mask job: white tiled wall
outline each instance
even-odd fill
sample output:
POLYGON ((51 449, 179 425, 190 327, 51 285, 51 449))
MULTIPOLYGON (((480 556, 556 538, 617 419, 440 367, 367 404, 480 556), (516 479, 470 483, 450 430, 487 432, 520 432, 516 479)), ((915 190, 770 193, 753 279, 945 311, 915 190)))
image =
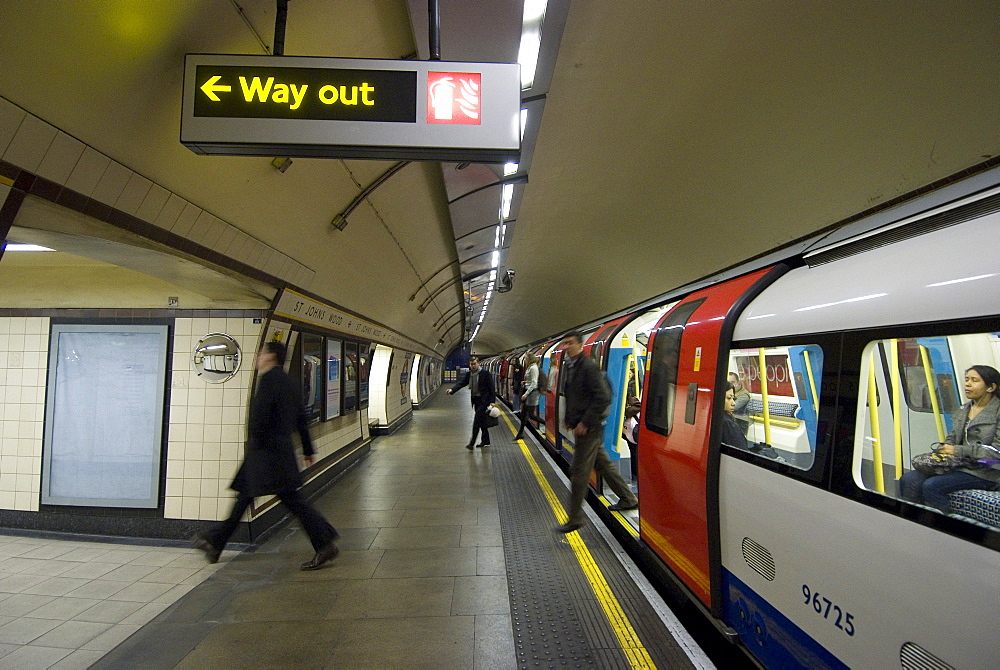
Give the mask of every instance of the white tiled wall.
POLYGON ((248 318, 176 318, 175 325, 167 458, 165 518, 213 520, 226 518, 234 495, 229 486, 243 456, 247 410, 254 356, 263 326, 248 318), (193 366, 192 353, 198 341, 209 333, 225 333, 237 340, 242 350, 241 368, 233 378, 221 384, 211 384, 204 381, 193 366))
POLYGON ((39 498, 49 324, 48 317, 0 317, 0 419, 0 509, 37 511, 39 498))
POLYGON ((0 158, 21 168, 200 244, 300 286, 307 286, 315 275, 315 271, 147 179, 1 97, 0 98, 0 158))

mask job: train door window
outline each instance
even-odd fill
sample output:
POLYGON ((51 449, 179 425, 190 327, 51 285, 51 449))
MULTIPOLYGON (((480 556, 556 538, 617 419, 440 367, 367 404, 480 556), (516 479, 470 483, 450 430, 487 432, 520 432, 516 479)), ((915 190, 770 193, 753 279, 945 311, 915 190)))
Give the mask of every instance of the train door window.
POLYGON ((883 339, 870 342, 863 351, 854 444, 853 475, 855 483, 864 489, 926 505, 982 523, 1000 527, 1000 450, 1000 432, 995 425, 967 421, 968 409, 975 400, 987 403, 1000 403, 998 396, 990 397, 987 393, 988 383, 975 384, 975 380, 1000 375, 1000 333, 971 333, 945 336, 883 339), (963 472, 974 477, 963 483, 968 486, 937 499, 924 498, 926 476, 912 470, 913 456, 930 452, 939 443, 950 445, 955 454, 967 459, 963 472))
POLYGON ((684 328, 694 311, 704 302, 705 297, 676 307, 666 316, 658 328, 653 343, 653 349, 649 354, 649 397, 647 401, 645 423, 647 428, 664 435, 669 435, 672 427, 681 340, 684 328))
POLYGON ((751 452, 763 458, 785 463, 804 470, 810 469, 814 463, 819 429, 819 391, 822 387, 824 356, 822 348, 813 344, 734 349, 729 352, 729 379, 737 378, 722 389, 727 395, 723 420, 722 443, 727 446, 751 452))
POLYGON ((358 343, 354 342, 345 342, 344 347, 343 370, 343 414, 349 414, 357 410, 358 400, 358 343))
POLYGON ((301 359, 300 378, 302 386, 303 405, 310 424, 320 420, 323 404, 324 388, 323 337, 309 333, 302 333, 300 338, 301 348, 301 359))

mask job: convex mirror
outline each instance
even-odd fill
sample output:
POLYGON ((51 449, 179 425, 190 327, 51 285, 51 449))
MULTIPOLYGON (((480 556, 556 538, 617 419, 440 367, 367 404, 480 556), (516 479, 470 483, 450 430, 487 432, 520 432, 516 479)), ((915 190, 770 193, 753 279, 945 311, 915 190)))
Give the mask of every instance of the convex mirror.
POLYGON ((222 383, 232 378, 240 368, 241 351, 238 342, 229 335, 218 333, 211 333, 200 339, 194 350, 193 361, 199 375, 208 383, 222 383))

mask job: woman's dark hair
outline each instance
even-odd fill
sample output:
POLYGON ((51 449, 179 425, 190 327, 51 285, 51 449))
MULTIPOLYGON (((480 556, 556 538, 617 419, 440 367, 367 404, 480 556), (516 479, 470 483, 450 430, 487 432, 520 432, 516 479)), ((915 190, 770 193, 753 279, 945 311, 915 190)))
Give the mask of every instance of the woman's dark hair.
POLYGON ((995 386, 993 393, 994 397, 1000 397, 1000 371, 993 367, 986 365, 974 365, 966 370, 966 374, 970 370, 975 370, 983 380, 988 388, 992 385, 995 386))
POLYGON ((726 386, 726 390, 729 391, 733 391, 735 395, 735 387, 731 382, 727 382, 726 386))

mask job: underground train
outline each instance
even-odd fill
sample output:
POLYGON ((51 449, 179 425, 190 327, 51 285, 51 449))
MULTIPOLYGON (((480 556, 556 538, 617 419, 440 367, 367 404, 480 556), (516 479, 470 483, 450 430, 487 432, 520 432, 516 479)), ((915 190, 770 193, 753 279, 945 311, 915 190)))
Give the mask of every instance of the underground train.
MULTIPOLYGON (((656 575, 682 592, 761 665, 771 668, 994 668, 1000 661, 1000 491, 988 490, 1000 465, 983 460, 983 488, 951 492, 949 512, 902 499, 899 483, 915 455, 929 451, 953 429, 953 412, 967 401, 966 371, 975 364, 1000 368, 1000 171, 999 167, 944 186, 775 253, 585 327, 585 352, 604 368, 614 396, 605 429, 605 447, 628 482, 635 459, 639 510, 622 512, 602 510, 616 499, 599 481, 592 481, 599 511, 620 539, 651 561, 656 575), (730 378, 749 399, 738 418, 742 438, 724 431, 730 378), (637 447, 624 440, 625 407, 640 401, 637 447)), ((558 338, 484 360, 507 402, 515 402, 514 368, 529 350, 537 356, 552 388, 541 405, 535 432, 556 457, 571 458, 573 436, 559 423, 558 338)))

